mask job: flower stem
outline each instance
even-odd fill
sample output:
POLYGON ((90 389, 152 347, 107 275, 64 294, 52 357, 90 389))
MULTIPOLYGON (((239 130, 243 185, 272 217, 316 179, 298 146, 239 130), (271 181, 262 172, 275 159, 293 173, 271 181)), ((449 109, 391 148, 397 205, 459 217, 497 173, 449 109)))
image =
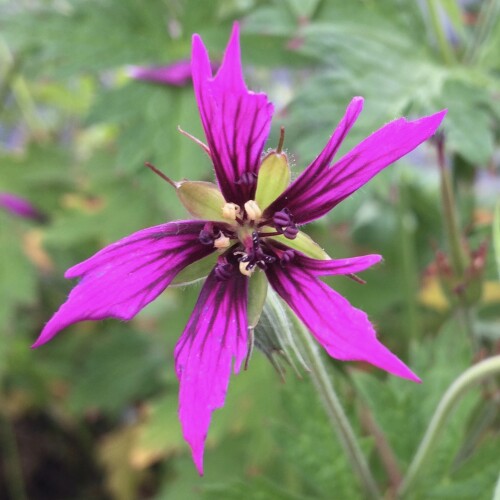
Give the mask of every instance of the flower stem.
POLYGON ((404 298, 405 298, 404 305, 406 316, 406 324, 408 328, 409 338, 414 341, 420 337, 420 328, 421 330, 419 311, 416 293, 418 289, 418 271, 415 252, 415 229, 411 214, 408 205, 408 185, 404 175, 401 175, 399 182, 399 188, 398 205, 401 258, 401 275, 404 298))
POLYGON ((406 475, 398 491, 398 498, 402 498, 405 494, 409 492, 412 486, 430 455, 440 433, 444 429, 447 419, 457 403, 464 394, 473 386, 484 379, 500 373, 500 355, 485 360, 469 368, 454 381, 445 393, 434 413, 428 427, 417 451, 410 465, 406 475))
POLYGON ((461 237, 460 228, 456 211, 456 206, 450 172, 446 165, 444 136, 437 136, 437 156, 441 182, 441 193, 444 223, 447 236, 450 254, 454 273, 457 278, 462 278, 466 267, 466 260, 461 242, 461 237))
POLYGON ((444 23, 440 17, 440 13, 438 9, 437 0, 427 0, 427 5, 434 33, 444 62, 448 65, 452 65, 455 61, 455 56, 444 31, 444 23))
POLYGON ((317 347, 306 328, 294 316, 292 320, 302 348, 305 353, 313 382, 319 393, 333 429, 337 434, 355 473, 365 492, 367 498, 378 499, 382 498, 377 485, 373 477, 351 426, 334 389, 331 383, 317 347))
MULTIPOLYGON (((456 200, 455 200, 450 172, 446 165, 445 148, 445 140, 443 135, 437 135, 437 156, 441 182, 441 193, 444 224, 447 235, 448 245, 454 277, 456 283, 464 283, 467 264, 467 258, 464 252, 464 247, 462 240, 460 225, 458 220, 456 200)), ((463 293, 457 293, 458 303, 456 309, 460 316, 463 326, 469 337, 473 350, 476 351, 478 347, 477 337, 474 332, 474 328, 472 318, 472 313, 463 293)))

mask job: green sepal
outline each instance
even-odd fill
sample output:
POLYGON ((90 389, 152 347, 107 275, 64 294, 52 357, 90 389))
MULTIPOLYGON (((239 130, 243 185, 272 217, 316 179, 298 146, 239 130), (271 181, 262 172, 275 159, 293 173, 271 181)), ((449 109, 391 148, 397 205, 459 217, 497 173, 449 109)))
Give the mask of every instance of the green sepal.
POLYGON ((268 282, 265 273, 258 268, 249 279, 248 296, 248 310, 247 308, 248 324, 249 328, 255 328, 260 318, 266 300, 268 288, 268 282))
POLYGON ((179 286, 188 285, 206 277, 216 265, 219 254, 215 252, 191 264, 178 273, 176 277, 172 281, 170 286, 179 286))
POLYGON ((305 233, 300 230, 295 239, 287 239, 284 235, 272 236, 270 238, 283 244, 291 248, 301 252, 307 256, 319 260, 329 260, 330 256, 313 240, 305 233))
POLYGON ((287 156, 284 152, 278 153, 274 150, 265 157, 259 169, 255 199, 256 202, 263 211, 286 189, 290 182, 291 174, 287 156))
POLYGON ((222 208, 226 202, 218 187, 213 183, 201 181, 184 181, 179 183, 179 185, 176 190, 178 197, 187 210, 193 217, 204 220, 227 222, 222 216, 222 208))

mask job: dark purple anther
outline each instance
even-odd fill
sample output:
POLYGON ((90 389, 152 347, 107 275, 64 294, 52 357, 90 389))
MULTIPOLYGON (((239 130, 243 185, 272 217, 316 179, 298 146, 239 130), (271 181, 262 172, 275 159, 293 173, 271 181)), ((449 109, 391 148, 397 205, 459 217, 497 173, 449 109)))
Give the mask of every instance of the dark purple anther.
POLYGON ((288 250, 284 251, 281 257, 280 262, 281 265, 284 266, 291 262, 295 255, 295 254, 294 250, 290 249, 286 249, 288 250))
POLYGON ((290 213, 288 209, 284 207, 284 209, 277 212, 273 215, 273 222, 276 229, 279 233, 284 234, 286 238, 291 239, 295 239, 298 233, 298 229, 297 229, 290 213))
POLYGON ((287 209, 283 209, 283 210, 276 212, 273 217, 273 223, 277 226, 281 227, 285 227, 291 224, 292 220, 289 212, 287 209))
POLYGON ((223 263, 225 264, 217 264, 214 270, 214 273, 217 280, 221 281, 225 281, 229 279, 232 275, 233 273, 233 267, 232 265, 228 263, 223 263))
POLYGON ((204 245, 213 245, 214 243, 214 238, 215 240, 213 233, 204 229, 202 229, 199 234, 199 241, 204 245))
POLYGON ((255 230, 252 234, 252 240, 254 247, 258 246, 259 244, 259 237, 257 232, 255 230))
POLYGON ((299 231, 295 226, 288 226, 283 232, 284 236, 289 239, 295 239, 299 231))

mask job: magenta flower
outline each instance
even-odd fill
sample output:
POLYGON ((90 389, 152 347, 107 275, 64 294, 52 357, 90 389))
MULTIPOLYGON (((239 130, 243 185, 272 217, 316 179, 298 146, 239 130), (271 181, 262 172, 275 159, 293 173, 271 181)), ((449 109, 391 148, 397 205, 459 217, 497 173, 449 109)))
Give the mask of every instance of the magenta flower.
POLYGON ((148 67, 140 66, 132 66, 128 67, 127 72, 129 76, 135 79, 149 81, 161 84, 181 87, 187 85, 191 80, 191 62, 188 60, 180 60, 164 66, 152 66, 148 67))
POLYGON ((357 273, 381 261, 377 254, 334 261, 297 227, 321 217, 362 186, 381 170, 412 150, 435 133, 446 111, 413 121, 398 119, 382 127, 333 164, 333 158, 362 109, 363 99, 357 96, 350 103, 344 116, 323 150, 295 181, 290 184, 290 171, 286 155, 280 148, 261 156, 270 130, 273 108, 265 94, 248 91, 244 83, 240 59, 239 30, 235 23, 219 72, 213 77, 206 48, 198 34, 193 37, 192 62, 194 88, 208 145, 204 147, 213 162, 218 185, 205 182, 172 182, 181 201, 196 219, 164 224, 139 231, 105 248, 92 257, 68 270, 65 278, 81 278, 66 301, 46 325, 33 347, 38 347, 51 339, 62 329, 78 321, 111 318, 129 320, 171 284, 188 282, 207 275, 191 317, 175 349, 175 369, 180 382, 179 414, 185 439, 190 444, 197 469, 202 473, 204 445, 213 411, 223 405, 233 363, 236 374, 247 356, 249 327, 255 326, 269 283, 307 327, 332 358, 365 361, 397 376, 417 381, 418 377, 380 342, 366 314, 350 305, 348 301, 322 282, 319 276, 357 273))
POLYGON ((10 213, 14 215, 22 218, 35 220, 41 222, 45 221, 45 216, 38 210, 27 200, 11 193, 4 192, 0 192, 0 207, 1 207, 10 213))

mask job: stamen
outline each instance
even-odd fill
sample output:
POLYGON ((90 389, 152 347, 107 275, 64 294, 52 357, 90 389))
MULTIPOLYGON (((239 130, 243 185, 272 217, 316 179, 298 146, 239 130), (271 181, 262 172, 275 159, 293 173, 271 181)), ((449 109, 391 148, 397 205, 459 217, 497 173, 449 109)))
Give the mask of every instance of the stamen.
POLYGON ((207 145, 206 145, 201 141, 187 132, 183 130, 179 125, 178 127, 178 131, 183 135, 189 138, 190 139, 203 149, 206 154, 211 158, 211 154, 209 149, 207 145))
POLYGON ((219 236, 214 240, 213 245, 214 243, 214 248, 220 249, 224 249, 229 247, 230 245, 230 239, 221 232, 219 236))
POLYGON ((253 273, 255 269, 255 267, 251 267, 251 264, 242 260, 241 260, 239 264, 239 270, 242 274, 247 276, 250 277, 253 273))
POLYGON ((299 231, 296 226, 288 209, 283 209, 283 210, 276 212, 273 216, 273 222, 277 231, 282 234, 289 239, 295 239, 299 231))
POLYGON ((202 229, 199 234, 199 241, 204 245, 213 245, 215 238, 213 224, 212 222, 207 222, 202 229))
POLYGON ((249 220, 254 221, 259 220, 262 215, 262 211, 258 205, 254 200, 248 200, 244 205, 245 211, 249 220))
POLYGON ((286 238, 291 239, 295 239, 299 231, 295 226, 290 226, 286 228, 283 233, 286 238))
POLYGON ((214 238, 212 232, 202 229, 199 234, 199 241, 204 245, 210 245, 214 244, 214 238))
POLYGON ((284 143, 285 134, 285 130, 284 126, 281 126, 280 129, 280 136, 277 148, 276 149, 276 153, 281 154, 284 143))
POLYGON ((222 208, 222 217, 229 220, 234 221, 236 221, 238 215, 239 215, 240 211, 240 207, 237 205, 233 203, 226 203, 222 208))
POLYGON ((351 274, 345 275, 354 281, 360 284, 366 284, 366 281, 356 275, 351 273, 351 274))
POLYGON ((151 170, 164 180, 174 187, 175 189, 179 188, 181 184, 172 180, 162 172, 156 167, 149 162, 145 162, 145 166, 151 170))
POLYGON ((272 232, 260 232, 259 231, 258 236, 262 238, 273 236, 281 235, 283 233, 277 232, 279 231, 276 231, 272 232))
POLYGON ((295 253, 293 249, 288 249, 284 251, 280 257, 280 262, 281 266, 285 266, 286 265, 295 257, 295 253))

